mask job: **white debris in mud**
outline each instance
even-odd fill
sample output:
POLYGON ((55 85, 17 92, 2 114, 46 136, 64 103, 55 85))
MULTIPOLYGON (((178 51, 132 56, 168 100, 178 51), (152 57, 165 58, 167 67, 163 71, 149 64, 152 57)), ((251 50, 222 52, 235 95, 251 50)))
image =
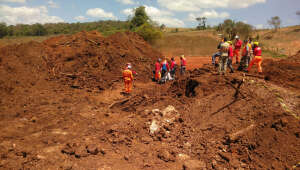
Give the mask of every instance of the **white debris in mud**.
POLYGON ((176 107, 170 105, 162 111, 163 118, 164 117, 178 114, 178 111, 174 108, 176 107))
POLYGON ((155 120, 153 120, 150 126, 150 133, 153 134, 157 131, 159 130, 159 124, 158 126, 155 120))
MULTIPOLYGON (((169 105, 168 107, 167 107, 163 110, 162 111, 158 109, 154 109, 151 111, 153 116, 151 124, 149 121, 150 129, 150 134, 153 134, 159 131, 160 131, 160 127, 167 127, 175 121, 180 115, 177 110, 176 110, 174 106, 169 105)), ((170 132, 171 131, 166 132, 169 134, 170 132)))

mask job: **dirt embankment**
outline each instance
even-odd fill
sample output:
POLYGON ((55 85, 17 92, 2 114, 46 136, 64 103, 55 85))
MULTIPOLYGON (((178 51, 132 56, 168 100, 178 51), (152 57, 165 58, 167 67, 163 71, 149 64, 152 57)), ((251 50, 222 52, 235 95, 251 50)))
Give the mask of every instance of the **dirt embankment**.
POLYGON ((205 65, 201 68, 189 71, 187 75, 175 81, 160 85, 150 82, 151 70, 149 66, 159 53, 155 51, 137 35, 132 33, 120 33, 104 39, 98 32, 82 32, 74 35, 55 37, 41 43, 31 42, 27 44, 8 46, 0 49, 0 90, 1 94, 0 129, 0 169, 168 169, 290 169, 299 167, 300 150, 299 97, 298 75, 299 55, 280 61, 264 61, 265 77, 253 74, 244 76, 238 72, 225 77, 215 75, 213 66, 205 65), (119 76, 125 62, 131 62, 139 75, 132 95, 127 97, 120 95, 123 85, 119 76))
POLYGON ((126 63, 132 63, 134 70, 139 74, 144 75, 137 78, 140 80, 144 80, 150 79, 152 66, 155 59, 161 55, 157 52, 137 34, 129 32, 123 33, 118 33, 106 38, 100 35, 100 33, 94 32, 81 32, 74 35, 57 37, 44 41, 44 45, 46 46, 45 57, 49 67, 51 75, 61 80, 65 84, 80 88, 88 88, 103 90, 111 86, 115 82, 120 80, 120 74, 124 68, 126 63))
POLYGON ((263 61, 263 66, 264 70, 263 71, 266 76, 266 80, 269 80, 278 84, 278 85, 282 85, 286 87, 297 89, 299 89, 300 85, 300 50, 298 53, 293 56, 289 57, 286 59, 282 59, 278 61, 276 61, 269 59, 263 61))

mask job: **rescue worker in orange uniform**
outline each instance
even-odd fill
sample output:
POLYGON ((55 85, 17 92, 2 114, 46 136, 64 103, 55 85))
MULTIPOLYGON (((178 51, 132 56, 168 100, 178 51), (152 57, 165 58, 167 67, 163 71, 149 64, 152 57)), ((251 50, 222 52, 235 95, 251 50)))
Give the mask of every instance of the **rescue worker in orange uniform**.
POLYGON ((125 85, 125 92, 129 94, 131 93, 133 84, 133 72, 131 70, 132 66, 131 65, 127 65, 127 66, 123 72, 123 77, 125 85))
POLYGON ((235 38, 234 49, 235 47, 234 51, 234 55, 236 58, 236 63, 237 65, 240 61, 239 62, 240 54, 240 50, 242 46, 243 43, 242 42, 239 38, 240 37, 236 35, 235 38))
POLYGON ((254 42, 254 48, 253 46, 254 50, 254 57, 251 61, 249 66, 246 72, 249 72, 251 69, 253 65, 253 64, 257 64, 258 66, 258 71, 261 75, 262 71, 262 66, 261 68, 262 60, 262 50, 260 46, 259 48, 259 44, 258 42, 254 42))

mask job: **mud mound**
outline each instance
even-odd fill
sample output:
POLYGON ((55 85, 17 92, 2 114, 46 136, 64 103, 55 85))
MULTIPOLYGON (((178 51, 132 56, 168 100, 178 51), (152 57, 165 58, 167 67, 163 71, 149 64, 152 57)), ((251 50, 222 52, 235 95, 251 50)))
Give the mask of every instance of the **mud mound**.
POLYGON ((134 33, 128 32, 122 33, 118 33, 106 38, 99 33, 95 31, 93 32, 81 32, 74 35, 55 37, 43 42, 46 47, 45 56, 51 75, 55 78, 60 80, 63 83, 78 88, 89 88, 102 90, 111 86, 113 82, 120 81, 121 73, 126 63, 132 63, 134 70, 139 74, 144 75, 136 78, 140 80, 146 80, 150 78, 151 74, 151 66, 154 61, 160 54, 151 48, 152 47, 143 40, 143 38, 134 33))
POLYGON ((29 42, 28 44, 24 44, 8 46, 0 49, 0 88, 1 94, 15 94, 19 92, 18 89, 22 91, 22 88, 29 88, 35 85, 46 78, 47 74, 46 64, 43 59, 41 54, 43 53, 43 47, 41 43, 35 42, 29 42))
POLYGON ((265 75, 265 79, 286 87, 290 87, 295 89, 300 90, 300 51, 299 53, 286 59, 278 60, 280 61, 275 60, 267 59, 263 61, 263 71, 265 75))

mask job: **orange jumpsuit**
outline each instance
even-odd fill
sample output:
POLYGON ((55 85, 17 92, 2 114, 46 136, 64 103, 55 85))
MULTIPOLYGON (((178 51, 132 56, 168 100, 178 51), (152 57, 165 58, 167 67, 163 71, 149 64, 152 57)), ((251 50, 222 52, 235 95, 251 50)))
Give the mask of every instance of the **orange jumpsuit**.
POLYGON ((253 65, 254 64, 258 64, 258 72, 261 73, 262 73, 262 66, 261 68, 262 59, 261 54, 262 56, 262 51, 260 47, 256 47, 254 50, 254 56, 256 56, 252 59, 248 68, 248 72, 250 71, 253 65))
POLYGON ((126 68, 123 72, 123 77, 125 85, 125 91, 126 93, 130 93, 132 89, 133 83, 133 75, 132 71, 127 68, 127 70, 126 68))

